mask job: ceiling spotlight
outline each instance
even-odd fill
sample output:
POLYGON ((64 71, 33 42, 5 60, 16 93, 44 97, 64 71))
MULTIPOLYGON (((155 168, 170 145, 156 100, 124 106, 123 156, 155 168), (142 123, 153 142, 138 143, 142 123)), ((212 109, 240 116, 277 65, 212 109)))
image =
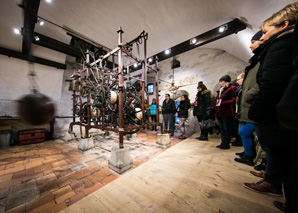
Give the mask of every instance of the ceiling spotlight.
POLYGON ((165 51, 166 56, 167 55, 171 53, 171 51, 172 50, 168 49, 166 50, 165 51))
POLYGON ((21 31, 19 29, 15 28, 14 29, 14 33, 19 35, 20 33, 21 35, 21 31))
POLYGON ((47 3, 51 3, 51 0, 46 0, 47 3))
POLYGON ((152 62, 153 60, 153 58, 149 58, 148 61, 148 62, 152 62))
POLYGON ((41 26, 44 25, 44 21, 40 20, 42 21, 39 21, 39 23, 41 26))
POLYGON ((136 69, 138 66, 138 64, 136 63, 133 65, 136 69))
POLYGON ((196 40, 198 39, 194 38, 190 40, 190 44, 194 44, 198 41, 196 40))
POLYGON ((219 27, 219 32, 221 32, 221 33, 227 30, 228 28, 229 27, 225 24, 226 25, 221 25, 223 26, 219 27))
POLYGON ((41 39, 37 36, 36 36, 33 38, 37 41, 39 41, 41 39))

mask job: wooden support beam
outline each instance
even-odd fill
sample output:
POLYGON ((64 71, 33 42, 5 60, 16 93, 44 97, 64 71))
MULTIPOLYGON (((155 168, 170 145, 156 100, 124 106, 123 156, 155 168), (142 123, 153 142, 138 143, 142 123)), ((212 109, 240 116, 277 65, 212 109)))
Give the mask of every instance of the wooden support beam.
POLYGON ((28 54, 24 54, 21 52, 16 51, 8 49, 1 47, 0 48, 0 54, 5 55, 9 56, 7 57, 12 57, 24 60, 31 62, 40 64, 57 68, 57 69, 61 69, 65 70, 66 68, 66 64, 63 64, 45 59, 38 57, 33 56, 28 54))
POLYGON ((83 53, 77 48, 64 43, 54 39, 41 34, 36 32, 34 32, 34 36, 38 36, 39 38, 39 40, 37 42, 34 38, 33 42, 34 44, 42 46, 59 52, 72 56, 80 58, 83 56, 83 53))
POLYGON ((33 38, 34 31, 35 25, 37 22, 37 16, 40 3, 40 0, 23 0, 22 3, 22 5, 20 5, 24 10, 24 26, 22 29, 23 38, 22 49, 22 53, 25 54, 30 54, 31 46, 33 38))
MULTIPOLYGON (((164 51, 152 56, 153 60, 150 64, 154 63, 154 59, 157 57, 159 62, 177 55, 190 50, 201 46, 216 40, 223 38, 232 34, 237 33, 242 30, 246 29, 246 24, 239 20, 239 19, 235 19, 231 21, 213 29, 194 37, 195 38, 197 39, 197 42, 193 44, 190 43, 190 40, 185 41, 177 45, 170 48, 171 49, 171 53, 167 55, 164 52, 164 51), (223 32, 219 32, 219 28, 222 26, 225 26, 225 30, 223 32)), ((131 72, 135 71, 137 70, 131 70, 133 71, 131 72)))

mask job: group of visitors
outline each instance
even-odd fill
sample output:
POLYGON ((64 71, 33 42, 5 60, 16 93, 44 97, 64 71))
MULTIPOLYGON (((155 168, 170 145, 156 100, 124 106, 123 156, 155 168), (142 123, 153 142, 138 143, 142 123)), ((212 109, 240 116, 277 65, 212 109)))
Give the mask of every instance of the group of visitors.
MULTIPOLYGON (((285 212, 298 212, 298 159, 296 155, 298 148, 298 128, 294 128, 292 119, 280 104, 282 99, 298 100, 290 97, 290 93, 298 96, 292 88, 287 88, 290 82, 297 87, 298 65, 298 24, 296 24, 298 13, 298 2, 294 2, 275 13, 261 24, 261 30, 252 37, 250 48, 254 54, 244 72, 238 75, 236 82, 232 83, 229 75, 222 76, 219 80, 220 87, 214 100, 211 91, 200 81, 194 105, 194 115, 201 124, 208 120, 216 119, 220 128, 221 142, 216 148, 229 150, 231 141, 235 138, 237 142, 242 141, 244 151, 236 154, 235 161, 253 166, 256 153, 254 139, 256 135, 262 149, 267 154, 260 165, 255 167, 256 171, 264 168, 264 172, 251 171, 251 174, 262 179, 255 183, 244 183, 245 187, 257 192, 278 196, 285 195, 286 204, 274 200, 274 205, 285 212)), ((169 128, 169 134, 174 135, 174 114, 177 113, 182 134, 180 138, 185 139, 185 124, 190 106, 188 95, 183 95, 177 110, 173 101, 167 93, 162 106, 162 111, 165 131, 169 128)), ((201 140, 208 140, 208 129, 201 127, 201 135, 196 139, 201 140)), ((297 122, 298 115, 297 111, 298 103, 291 100, 292 105, 297 107, 293 114, 297 122)))

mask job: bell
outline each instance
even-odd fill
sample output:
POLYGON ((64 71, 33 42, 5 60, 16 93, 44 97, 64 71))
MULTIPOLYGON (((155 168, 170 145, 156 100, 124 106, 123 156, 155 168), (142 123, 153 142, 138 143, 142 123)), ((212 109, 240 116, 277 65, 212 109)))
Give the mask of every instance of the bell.
POLYGON ((37 92, 34 92, 34 93, 23 96, 19 101, 18 99, 18 111, 19 117, 27 123, 34 126, 41 125, 48 123, 53 117, 55 112, 55 108, 54 104, 50 98, 45 95, 41 94, 37 92))

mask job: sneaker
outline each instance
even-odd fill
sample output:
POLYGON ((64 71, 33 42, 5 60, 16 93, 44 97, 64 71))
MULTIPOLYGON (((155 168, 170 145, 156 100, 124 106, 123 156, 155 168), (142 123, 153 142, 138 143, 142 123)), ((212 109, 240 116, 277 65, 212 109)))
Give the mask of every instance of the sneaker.
POLYGON ((237 158, 233 159, 237 162, 246 164, 250 166, 254 166, 254 164, 252 156, 248 156, 244 154, 243 156, 239 158, 237 158))
POLYGON ((203 136, 199 138, 199 140, 204 141, 208 141, 208 137, 205 137, 203 136))
POLYGON ((256 183, 244 183, 244 187, 253 191, 257 192, 271 195, 276 196, 283 196, 283 194, 281 188, 273 186, 273 185, 269 183, 264 180, 262 180, 256 183))
POLYGON ((216 148, 220 148, 224 145, 222 144, 218 145, 217 144, 216 148))
POLYGON ((261 172, 250 171, 250 175, 251 173, 252 175, 257 177, 260 178, 264 179, 265 175, 265 172, 261 171, 261 172))
POLYGON ((284 212, 286 212, 286 204, 282 203, 278 201, 273 201, 274 206, 278 208, 280 210, 284 212))
POLYGON ((253 168, 258 171, 265 170, 266 168, 267 161, 263 158, 261 163, 258 165, 253 168))
POLYGON ((245 153, 245 151, 244 151, 240 153, 234 153, 240 157, 244 157, 243 156, 245 153))

